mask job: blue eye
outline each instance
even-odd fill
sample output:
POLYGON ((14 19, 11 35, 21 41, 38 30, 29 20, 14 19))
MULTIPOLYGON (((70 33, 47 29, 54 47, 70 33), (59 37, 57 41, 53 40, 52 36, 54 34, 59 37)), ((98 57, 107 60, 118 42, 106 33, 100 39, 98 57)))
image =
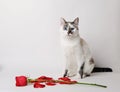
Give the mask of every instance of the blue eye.
POLYGON ((74 28, 70 28, 71 31, 75 29, 74 28))
POLYGON ((65 27, 62 29, 67 30, 67 26, 63 26, 65 27))

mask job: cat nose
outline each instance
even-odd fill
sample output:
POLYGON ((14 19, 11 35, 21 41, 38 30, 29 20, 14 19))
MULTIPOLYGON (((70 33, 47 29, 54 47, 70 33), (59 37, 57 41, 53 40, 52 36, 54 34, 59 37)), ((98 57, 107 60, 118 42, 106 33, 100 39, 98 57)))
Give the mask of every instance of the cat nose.
POLYGON ((69 30, 68 32, 68 36, 70 34, 73 34, 73 32, 69 30))

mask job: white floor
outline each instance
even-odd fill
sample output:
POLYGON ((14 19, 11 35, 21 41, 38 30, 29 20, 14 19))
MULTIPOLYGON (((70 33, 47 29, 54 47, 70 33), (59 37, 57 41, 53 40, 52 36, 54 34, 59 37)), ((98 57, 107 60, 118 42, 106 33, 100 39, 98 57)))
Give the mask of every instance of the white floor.
MULTIPOLYGON (((107 88, 94 87, 94 86, 81 85, 75 84, 77 85, 59 85, 59 84, 55 86, 48 86, 44 88, 42 88, 36 89, 32 87, 34 86, 30 85, 25 87, 16 87, 15 84, 15 76, 19 74, 15 73, 13 74, 12 72, 11 76, 9 72, 7 73, 9 74, 2 72, 0 74, 1 78, 0 76, 0 92, 41 92, 39 91, 44 92, 116 92, 120 91, 120 74, 118 73, 96 73, 92 74, 92 76, 82 79, 74 79, 81 82, 87 82, 101 84, 108 86, 107 88)), ((57 77, 57 73, 56 72, 56 76, 55 73, 52 73, 57 77)), ((38 77, 38 75, 34 75, 37 77, 38 77)))

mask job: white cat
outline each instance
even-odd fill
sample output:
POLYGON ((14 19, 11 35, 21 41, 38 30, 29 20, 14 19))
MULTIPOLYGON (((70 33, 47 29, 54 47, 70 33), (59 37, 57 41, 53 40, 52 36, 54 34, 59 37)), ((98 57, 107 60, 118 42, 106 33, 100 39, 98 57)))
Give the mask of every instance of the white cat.
POLYGON ((67 22, 65 19, 61 18, 61 25, 60 29, 61 37, 61 43, 63 50, 64 55, 66 64, 65 70, 64 77, 66 76, 71 77, 77 75, 79 73, 81 78, 83 78, 90 75, 94 68, 95 64, 91 53, 88 45, 85 41, 85 40, 80 37, 79 32, 79 27, 78 29, 79 22, 79 18, 77 18, 72 22, 67 22))

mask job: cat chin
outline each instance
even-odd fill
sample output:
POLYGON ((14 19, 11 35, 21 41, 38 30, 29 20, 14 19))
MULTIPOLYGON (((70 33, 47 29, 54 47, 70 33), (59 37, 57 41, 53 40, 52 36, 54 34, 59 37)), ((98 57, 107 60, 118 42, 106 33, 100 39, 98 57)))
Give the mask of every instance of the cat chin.
POLYGON ((67 34, 68 36, 72 36, 74 34, 69 33, 71 34, 67 34))
POLYGON ((79 35, 77 34, 67 34, 66 37, 73 38, 79 37, 79 35))

